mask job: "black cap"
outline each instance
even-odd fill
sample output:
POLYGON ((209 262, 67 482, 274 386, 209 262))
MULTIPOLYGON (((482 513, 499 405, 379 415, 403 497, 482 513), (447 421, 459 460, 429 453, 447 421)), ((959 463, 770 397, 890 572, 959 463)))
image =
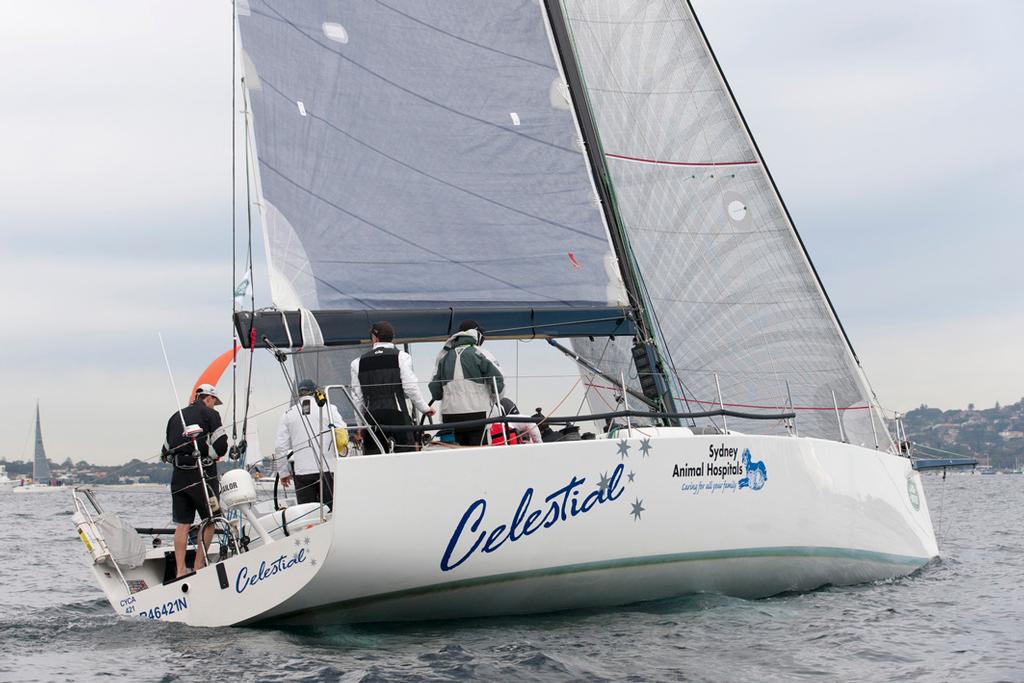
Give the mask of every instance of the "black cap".
POLYGON ((370 330, 371 334, 375 336, 382 342, 392 342, 394 338, 394 327, 388 322, 383 320, 374 323, 370 330))
POLYGON ((502 408, 504 415, 510 415, 519 414, 518 408, 514 402, 509 398, 506 397, 501 399, 500 404, 502 408))
POLYGON ((316 383, 310 379, 302 379, 297 385, 297 391, 298 395, 311 395, 316 392, 317 387, 316 383))

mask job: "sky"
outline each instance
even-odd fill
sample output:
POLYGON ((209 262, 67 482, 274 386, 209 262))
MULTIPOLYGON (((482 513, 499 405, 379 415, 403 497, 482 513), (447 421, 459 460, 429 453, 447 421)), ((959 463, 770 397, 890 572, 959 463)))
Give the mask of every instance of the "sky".
MULTIPOLYGON (((174 4, 137 0, 53 1, 44 3, 0 2, 0 288, 5 306, 0 333, 0 458, 29 459, 35 402, 40 402, 49 458, 111 463, 155 456, 175 402, 157 336, 163 334, 180 396, 210 360, 231 346, 231 14, 227 0, 182 0, 174 4)), ((884 407, 903 411, 923 403, 944 408, 1015 402, 1024 394, 1024 310, 1020 269, 1024 232, 1017 205, 1024 189, 1024 44, 1024 4, 1015 0, 827 3, 809 1, 694 0, 694 5, 799 230, 884 407)), ((265 358, 256 365, 255 403, 262 442, 270 443, 285 389, 279 371, 265 358)), ((518 361, 536 374, 571 375, 575 368, 522 343, 518 361)), ((491 346, 507 369, 515 364, 516 343, 491 346)), ((262 253, 255 254, 258 302, 269 303, 260 272, 262 253)), ((421 376, 429 373, 430 348, 415 354, 421 376)), ((548 408, 566 392, 545 386, 548 408)), ((539 395, 523 392, 524 413, 539 395)))

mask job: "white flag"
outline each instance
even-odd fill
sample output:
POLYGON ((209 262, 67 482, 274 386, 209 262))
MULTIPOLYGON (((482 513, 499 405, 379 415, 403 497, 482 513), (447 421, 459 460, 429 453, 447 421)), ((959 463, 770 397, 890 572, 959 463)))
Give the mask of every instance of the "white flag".
POLYGON ((247 270, 240 281, 237 284, 234 291, 234 306, 236 311, 246 308, 246 300, 248 299, 251 286, 251 271, 247 270))

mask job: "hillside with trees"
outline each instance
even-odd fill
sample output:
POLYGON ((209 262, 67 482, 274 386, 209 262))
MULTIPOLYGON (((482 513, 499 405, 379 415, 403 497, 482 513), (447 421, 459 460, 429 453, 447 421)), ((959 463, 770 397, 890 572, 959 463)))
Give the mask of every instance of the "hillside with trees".
POLYGON ((916 455, 926 457, 941 457, 939 450, 977 458, 980 464, 993 466, 998 469, 1013 469, 1024 465, 1024 397, 1019 402, 1004 406, 997 403, 993 408, 981 409, 970 403, 966 409, 943 410, 922 405, 917 409, 909 411, 905 417, 905 424, 909 439, 919 447, 916 455))

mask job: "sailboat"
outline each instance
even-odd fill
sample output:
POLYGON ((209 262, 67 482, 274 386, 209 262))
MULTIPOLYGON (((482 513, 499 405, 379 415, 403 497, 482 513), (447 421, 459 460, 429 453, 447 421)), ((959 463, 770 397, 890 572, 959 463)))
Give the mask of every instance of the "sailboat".
POLYGON ((42 438, 40 411, 37 401, 35 420, 35 431, 33 473, 30 481, 23 481, 13 489, 13 493, 45 493, 66 490, 60 483, 54 482, 51 473, 42 438))
MULTIPOLYGON (((74 519, 97 579, 117 614, 211 626, 273 621, 308 624, 471 617, 612 606, 706 591, 749 598, 907 576, 939 554, 921 479, 891 436, 865 374, 747 126, 691 5, 685 1, 558 0, 473 3, 250 0, 236 3, 248 201, 262 227, 274 309, 235 311, 237 337, 250 354, 269 348, 286 371, 315 357, 334 401, 345 401, 347 360, 365 351, 372 321, 389 319, 403 344, 444 341, 465 318, 477 320, 491 339, 543 339, 578 362, 591 414, 544 418, 551 425, 591 421, 603 426, 589 439, 364 455, 353 449, 322 455, 337 477, 332 510, 315 503, 274 510, 260 507, 251 476, 242 468, 223 475, 221 504, 237 518, 223 522, 207 568, 175 581, 169 551, 149 546, 86 490, 76 491, 74 519)), ((310 430, 324 426, 313 411, 310 430)), ((510 420, 493 413, 487 425, 510 420)))

